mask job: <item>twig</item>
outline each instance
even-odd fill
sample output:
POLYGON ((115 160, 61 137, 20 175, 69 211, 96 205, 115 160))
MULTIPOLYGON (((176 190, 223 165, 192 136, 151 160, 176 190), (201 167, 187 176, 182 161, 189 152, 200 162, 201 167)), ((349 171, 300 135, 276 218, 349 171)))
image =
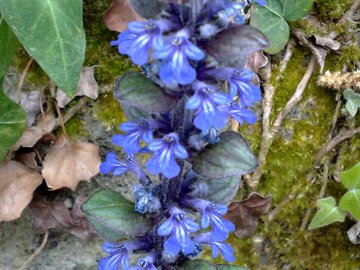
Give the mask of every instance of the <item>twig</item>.
POLYGON ((39 255, 44 248, 48 240, 49 232, 50 231, 46 231, 45 233, 41 244, 35 251, 28 259, 19 269, 20 270, 25 270, 29 267, 31 263, 34 259, 35 257, 39 255))
POLYGON ((54 101, 56 110, 57 112, 58 118, 60 122, 60 125, 64 134, 64 135, 69 142, 71 142, 71 140, 68 134, 67 133, 65 126, 64 120, 61 113, 60 109, 56 101, 54 101))
POLYGON ((260 179, 262 175, 268 153, 276 135, 279 131, 284 120, 293 107, 297 105, 302 98, 305 90, 314 71, 316 63, 316 59, 315 56, 312 56, 308 65, 305 73, 302 79, 298 85, 293 95, 278 115, 271 128, 269 128, 269 117, 268 117, 271 112, 271 106, 269 109, 269 104, 272 104, 273 94, 274 96, 274 91, 270 90, 269 92, 265 92, 264 104, 264 108, 268 110, 265 115, 265 110, 264 113, 265 117, 263 120, 263 127, 264 129, 262 141, 258 159, 259 163, 258 169, 253 174, 249 183, 249 189, 256 190, 260 179))
POLYGON ((16 93, 18 98, 20 98, 20 96, 21 90, 25 80, 26 76, 26 73, 27 75, 29 69, 33 62, 33 58, 30 58, 25 67, 20 77, 19 82, 18 84, 16 93))
MULTIPOLYGON (((341 17, 337 23, 337 25, 341 25, 342 24, 348 19, 353 17, 355 12, 359 9, 360 5, 360 0, 355 0, 347 12, 346 11, 342 17, 341 17)), ((332 31, 328 36, 328 38, 332 39, 336 39, 339 35, 340 34, 335 31, 332 31)))
POLYGON ((295 44, 295 41, 292 39, 290 39, 288 43, 285 51, 284 56, 279 69, 280 73, 277 77, 278 80, 282 78, 284 72, 293 54, 293 48, 295 44))
POLYGON ((345 140, 355 135, 360 132, 360 127, 357 127, 359 128, 349 130, 342 132, 335 137, 330 141, 323 146, 319 151, 315 159, 314 163, 314 167, 317 168, 320 166, 321 161, 325 155, 326 155, 332 150, 340 143, 345 140))
MULTIPOLYGON (((318 197, 318 199, 320 199, 324 197, 328 182, 329 174, 329 168, 330 162, 328 158, 327 160, 324 164, 324 170, 322 180, 322 184, 318 197)), ((304 231, 305 230, 309 220, 312 212, 312 207, 308 208, 304 216, 300 227, 300 231, 304 231)))
MULTIPOLYGON (((81 109, 85 107, 85 106, 88 102, 88 98, 84 97, 85 98, 80 99, 74 106, 67 110, 63 117, 63 122, 65 123, 67 122, 77 114, 81 109)), ((60 118, 57 118, 56 121, 54 128, 55 129, 61 126, 61 122, 60 118)))

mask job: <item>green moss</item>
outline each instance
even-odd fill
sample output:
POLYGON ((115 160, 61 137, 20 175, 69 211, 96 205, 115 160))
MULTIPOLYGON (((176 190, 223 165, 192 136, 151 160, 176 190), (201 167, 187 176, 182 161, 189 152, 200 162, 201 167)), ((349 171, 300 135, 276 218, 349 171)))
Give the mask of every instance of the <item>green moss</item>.
POLYGON ((87 42, 85 64, 87 66, 91 66, 96 65, 95 76, 99 84, 108 84, 113 82, 116 77, 122 75, 129 70, 137 70, 138 68, 134 65, 131 62, 127 57, 119 55, 116 47, 110 47, 110 41, 117 39, 118 33, 110 31, 107 29, 103 21, 103 13, 110 7, 111 1, 88 0, 84 4, 84 22, 87 42))
POLYGON ((65 125, 66 130, 68 134, 73 140, 77 140, 79 138, 84 138, 88 136, 88 134, 79 115, 77 113, 77 115, 71 118, 65 125))
POLYGON ((353 44, 349 45, 344 45, 340 54, 335 54, 333 53, 328 56, 324 70, 337 71, 341 71, 345 67, 350 70, 357 70, 357 62, 360 61, 360 47, 356 44, 353 44))
POLYGON ((120 106, 116 99, 113 97, 113 93, 107 93, 100 96, 95 104, 93 109, 94 117, 98 120, 107 128, 116 131, 119 124, 126 121, 126 117, 122 111, 120 106))
POLYGON ((314 4, 315 8, 314 7, 315 10, 322 20, 336 21, 342 17, 345 11, 349 8, 353 1, 351 0, 336 1, 330 0, 315 0, 314 4))

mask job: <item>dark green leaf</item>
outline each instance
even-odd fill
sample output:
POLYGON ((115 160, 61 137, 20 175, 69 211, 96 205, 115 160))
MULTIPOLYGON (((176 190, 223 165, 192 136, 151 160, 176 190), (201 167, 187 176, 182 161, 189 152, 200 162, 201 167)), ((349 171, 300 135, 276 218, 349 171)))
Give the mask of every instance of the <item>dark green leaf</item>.
POLYGON ((27 51, 40 65, 53 81, 70 96, 75 94, 82 66, 84 61, 85 49, 85 37, 82 18, 82 0, 33 0, 29 1, 19 0, 0 0, 0 9, 5 19, 27 51))
POLYGON ((8 68, 13 56, 15 53, 19 45, 19 43, 16 37, 5 21, 2 17, 1 12, 0 15, 0 57, 0 89, 2 86, 3 79, 7 72, 8 68))
POLYGON ((355 218, 359 221, 360 221, 360 189, 352 189, 345 193, 344 195, 341 199, 339 205, 339 207, 343 210, 347 211, 355 218))
POLYGON ((257 159, 256 159, 244 138, 239 134, 232 131, 221 133, 220 140, 217 144, 207 146, 195 159, 193 165, 193 170, 202 176, 210 178, 220 178, 238 176, 254 171, 257 166, 257 159))
POLYGON ((282 6, 278 0, 267 0, 267 5, 263 7, 255 3, 252 7, 250 24, 254 27, 258 29, 269 39, 270 45, 265 51, 271 54, 275 54, 279 52, 284 48, 287 43, 289 39, 289 33, 290 33, 288 24, 282 15, 283 13, 282 6))
POLYGON ((26 126, 26 115, 23 109, 17 104, 12 101, 3 93, 2 88, 3 79, 7 71, 12 58, 19 44, 16 37, 2 18, 0 13, 0 162, 2 161, 12 146, 21 136, 26 126))
POLYGON ((165 93, 162 88, 157 85, 150 79, 144 75, 140 73, 134 72, 128 72, 123 76, 118 78, 115 83, 115 96, 122 106, 124 108, 128 108, 133 107, 137 108, 139 112, 156 113, 167 112, 174 108, 176 104, 177 99, 176 98, 165 93))
POLYGON ((336 202, 334 198, 332 197, 328 197, 321 199, 317 200, 317 202, 319 209, 313 218, 309 226, 310 230, 328 225, 335 222, 343 222, 345 218, 345 212, 340 209, 336 206, 336 202))
POLYGON ((347 101, 345 106, 351 116, 354 117, 356 114, 360 105, 360 94, 356 93, 351 89, 348 89, 343 92, 343 94, 344 96, 347 101))
POLYGON ((121 238, 127 236, 139 236, 147 232, 151 227, 150 221, 143 216, 134 211, 134 204, 123 197, 117 192, 110 189, 104 189, 94 193, 88 200, 83 203, 81 209, 85 214, 90 224, 92 225, 99 235, 106 239, 107 238, 113 239, 117 237, 121 238))
POLYGON ((185 262, 182 266, 177 267, 177 269, 182 270, 246 270, 248 269, 240 266, 233 265, 217 264, 213 264, 207 261, 203 260, 192 260, 194 261, 189 261, 185 262))
POLYGON ((17 104, 12 101, 5 95, 0 86, 0 162, 3 160, 7 153, 20 137, 22 134, 26 126, 26 115, 23 109, 17 104))
POLYGON ((210 55, 216 58, 219 64, 226 67, 232 67, 242 69, 246 65, 248 56, 249 53, 261 50, 263 50, 269 46, 269 43, 267 39, 260 31, 255 28, 248 25, 239 25, 230 28, 222 32, 215 37, 209 44, 206 49, 210 55))
POLYGON ((282 14, 284 18, 288 21, 295 21, 300 19, 307 15, 310 11, 312 7, 313 1, 314 0, 280 0, 283 10, 282 14))
POLYGON ((160 14, 161 10, 165 7, 165 3, 161 2, 158 0, 129 0, 133 9, 141 16, 148 19, 151 18, 156 18, 156 16, 160 14))
POLYGON ((358 163, 350 169, 346 171, 340 173, 340 179, 343 184, 348 190, 355 189, 360 189, 360 162, 358 163))
POLYGON ((235 196, 238 190, 240 182, 240 177, 236 176, 232 177, 216 179, 209 179, 205 180, 206 185, 207 183, 208 189, 208 193, 206 197, 209 200, 218 203, 224 204, 228 204, 235 196))

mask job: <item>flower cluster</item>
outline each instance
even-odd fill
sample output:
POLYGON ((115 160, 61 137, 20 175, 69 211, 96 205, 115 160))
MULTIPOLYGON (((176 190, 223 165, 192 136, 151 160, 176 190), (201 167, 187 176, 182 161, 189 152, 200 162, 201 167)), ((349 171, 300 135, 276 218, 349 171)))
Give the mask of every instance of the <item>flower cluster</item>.
MULTIPOLYGON (((100 168, 101 173, 112 173, 116 176, 127 172, 134 173, 141 181, 133 187, 133 192, 136 212, 146 215, 155 225, 146 235, 138 236, 132 241, 117 243, 108 242, 102 247, 109 256, 101 260, 99 266, 100 270, 111 269, 152 270, 165 265, 176 264, 186 258, 192 258, 201 252, 203 245, 211 246, 213 258, 220 253, 227 262, 235 261, 234 252, 230 245, 224 242, 235 229, 234 224, 223 218, 227 211, 227 206, 221 203, 208 200, 206 184, 197 182, 197 176, 191 167, 191 158, 206 145, 218 142, 220 133, 227 125, 230 117, 242 125, 246 122, 252 124, 257 120, 252 108, 261 98, 260 88, 253 80, 256 75, 244 66, 224 66, 207 53, 207 48, 215 36, 232 27, 245 23, 245 12, 252 1, 210 0, 192 0, 182 4, 169 3, 156 20, 152 19, 142 22, 135 21, 128 24, 128 29, 120 34, 110 45, 117 46, 120 53, 128 55, 134 63, 142 67, 146 75, 163 88, 167 95, 171 95, 177 99, 177 104, 171 111, 146 115, 121 124, 120 128, 123 133, 113 136, 114 145, 121 146, 126 155, 124 161, 119 161, 115 153, 109 153, 100 168), (145 253, 145 256, 132 265, 128 256, 132 253, 145 253), (143 167, 136 159, 138 154, 150 155, 143 167), (153 183, 151 175, 157 176, 161 181, 157 184, 153 183)), ((265 0, 257 0, 258 4, 265 5, 265 0)))

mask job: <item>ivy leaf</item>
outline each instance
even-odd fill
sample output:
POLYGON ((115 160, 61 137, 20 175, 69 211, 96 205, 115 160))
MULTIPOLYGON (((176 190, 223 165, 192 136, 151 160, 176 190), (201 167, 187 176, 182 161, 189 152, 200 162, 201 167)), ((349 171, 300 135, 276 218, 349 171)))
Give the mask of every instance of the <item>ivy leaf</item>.
POLYGON ((140 73, 134 72, 128 72, 123 76, 117 79, 115 83, 115 91, 114 95, 124 109, 125 113, 133 108, 137 109, 135 114, 158 113, 167 112, 171 110, 176 106, 177 100, 176 98, 165 93, 162 88, 157 85, 150 79, 144 75, 140 73))
POLYGON ((282 5, 282 14, 284 18, 288 21, 295 21, 300 19, 307 15, 310 11, 312 7, 313 1, 314 0, 279 0, 282 5))
POLYGON ((19 43, 16 37, 5 21, 0 12, 0 41, 1 39, 0 48, 0 56, 1 54, 0 63, 0 88, 2 88, 3 79, 7 72, 10 63, 14 54, 19 46, 19 43))
POLYGON ((350 115, 353 117, 355 116, 360 106, 360 94, 356 93, 351 89, 346 89, 343 94, 345 98, 347 101, 345 106, 350 115))
POLYGON ((318 207, 320 208, 315 215, 312 220, 308 227, 310 230, 328 225, 335 222, 343 222, 345 218, 345 212, 340 209, 340 208, 336 206, 336 202, 334 198, 332 197, 328 197, 321 199, 317 200, 318 207))
POLYGON ((262 6, 258 4, 254 4, 252 7, 250 24, 254 27, 259 29, 270 41, 270 46, 265 51, 271 54, 276 54, 282 50, 288 42, 290 33, 287 21, 296 21, 308 14, 312 6, 313 0, 266 0, 266 6, 262 6))
POLYGON ((70 96, 75 93, 85 55, 85 36, 83 27, 82 12, 82 0, 34 0, 30 1, 16 0, 0 0, 0 9, 5 19, 27 51, 39 64, 54 82, 70 96))
POLYGON ((348 190, 355 189, 360 189, 360 162, 358 163, 350 169, 346 171, 341 172, 339 176, 342 183, 348 190))
POLYGON ((193 269, 200 270, 246 270, 248 269, 240 266, 233 265, 217 264, 213 264, 207 261, 203 260, 194 260, 192 261, 188 261, 186 262, 181 266, 176 269, 183 270, 195 270, 193 269))
POLYGON ((360 189, 354 189, 350 190, 346 193, 343 196, 340 201, 339 206, 342 209, 349 212, 351 215, 359 221, 360 221, 360 189))
POLYGON ((271 54, 275 54, 279 52, 284 48, 288 41, 290 32, 288 24, 282 15, 283 14, 281 3, 277 0, 267 0, 267 5, 264 7, 258 4, 254 4, 252 7, 250 25, 258 29, 269 39, 270 45, 265 51, 271 54))
POLYGON ((104 189, 94 193, 90 198, 83 203, 81 208, 89 222, 100 236, 108 240, 112 240, 112 241, 131 236, 138 236, 142 235, 152 228, 150 221, 134 211, 134 204, 123 197, 117 192, 110 189, 104 189))
POLYGON ((208 192, 206 198, 207 200, 212 201, 216 203, 227 204, 234 198, 239 188, 240 181, 240 177, 236 176, 232 177, 231 177, 220 179, 209 179, 205 180, 206 185, 207 183, 208 188, 208 192))
POLYGON ((220 141, 216 144, 210 145, 201 152, 199 154, 195 159, 193 165, 193 170, 197 173, 204 177, 211 178, 220 178, 238 176, 254 171, 257 166, 257 160, 251 151, 245 139, 241 135, 236 132, 230 131, 220 134, 220 141))
POLYGON ((7 153, 13 145, 21 136, 26 126, 26 115, 24 110, 17 104, 8 98, 4 93, 2 89, 3 79, 8 69, 9 64, 19 45, 16 37, 6 23, 2 18, 0 13, 0 56, 1 54, 0 61, 0 162, 4 159, 7 153))
POLYGON ((216 58, 216 59, 221 66, 230 67, 241 69, 246 65, 248 56, 249 53, 265 49, 270 45, 266 37, 260 31, 253 27, 248 25, 238 25, 230 28, 221 32, 211 40, 210 44, 208 45, 206 49, 209 54, 216 58))

